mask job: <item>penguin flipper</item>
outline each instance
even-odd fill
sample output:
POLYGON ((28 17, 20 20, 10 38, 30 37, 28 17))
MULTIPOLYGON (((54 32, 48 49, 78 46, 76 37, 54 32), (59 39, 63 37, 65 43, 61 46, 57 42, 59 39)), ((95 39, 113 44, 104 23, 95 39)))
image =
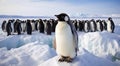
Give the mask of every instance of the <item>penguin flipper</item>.
POLYGON ((68 22, 69 26, 70 25, 73 36, 73 39, 76 52, 79 50, 78 45, 78 36, 77 32, 75 28, 75 26, 73 26, 72 22, 68 22))

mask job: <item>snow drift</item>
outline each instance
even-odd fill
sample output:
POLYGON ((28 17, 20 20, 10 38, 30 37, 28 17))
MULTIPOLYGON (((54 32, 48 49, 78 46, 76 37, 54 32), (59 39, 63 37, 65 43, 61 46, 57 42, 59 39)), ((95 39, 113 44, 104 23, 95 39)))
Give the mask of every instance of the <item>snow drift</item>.
POLYGON ((47 45, 41 45, 37 43, 39 42, 32 42, 34 43, 30 43, 23 46, 19 48, 8 50, 5 48, 1 48, 0 51, 1 55, 0 53, 0 66, 36 66, 45 61, 51 58, 52 56, 53 58, 56 54, 54 50, 52 49, 47 45))
POLYGON ((60 57, 56 56, 54 58, 50 59, 47 61, 39 65, 40 66, 49 66, 47 65, 52 66, 118 66, 118 65, 106 59, 97 57, 98 56, 95 56, 87 51, 88 50, 82 49, 80 49, 79 53, 78 51, 78 56, 74 59, 72 63, 62 62, 63 63, 59 62, 58 63, 58 58, 60 57))

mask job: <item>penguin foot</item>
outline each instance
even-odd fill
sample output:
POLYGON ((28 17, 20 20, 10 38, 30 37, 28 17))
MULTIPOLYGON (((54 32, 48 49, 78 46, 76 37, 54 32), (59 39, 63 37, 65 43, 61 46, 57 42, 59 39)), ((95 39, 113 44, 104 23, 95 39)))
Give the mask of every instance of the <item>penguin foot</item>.
POLYGON ((72 58, 68 57, 68 59, 67 57, 65 61, 68 63, 70 63, 74 60, 72 58))
POLYGON ((58 60, 60 62, 64 62, 65 60, 63 57, 58 60))
POLYGON ((67 61, 65 60, 69 57, 62 56, 61 57, 58 61, 61 62, 67 61))

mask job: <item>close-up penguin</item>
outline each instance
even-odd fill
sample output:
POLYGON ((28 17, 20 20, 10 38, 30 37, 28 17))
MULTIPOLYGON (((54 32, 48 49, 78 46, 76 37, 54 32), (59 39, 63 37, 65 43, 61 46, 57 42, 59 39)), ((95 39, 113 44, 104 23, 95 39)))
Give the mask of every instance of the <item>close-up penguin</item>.
POLYGON ((62 13, 58 15, 54 15, 56 16, 58 20, 58 24, 56 26, 55 32, 54 47, 55 48, 58 55, 59 56, 60 56, 59 60, 57 61, 62 62, 68 62, 68 63, 72 62, 77 55, 78 47, 78 35, 76 30, 71 21, 69 16, 65 13, 62 13))

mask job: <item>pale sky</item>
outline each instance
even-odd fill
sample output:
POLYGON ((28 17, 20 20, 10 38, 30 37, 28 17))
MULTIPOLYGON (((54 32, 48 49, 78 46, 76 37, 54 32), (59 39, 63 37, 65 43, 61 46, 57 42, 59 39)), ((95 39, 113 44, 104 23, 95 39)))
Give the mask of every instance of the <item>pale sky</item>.
POLYGON ((86 14, 101 15, 113 15, 120 14, 120 0, 0 0, 0 15, 16 15, 31 16, 54 16, 55 14, 62 13, 64 12, 74 16, 76 16, 82 13, 86 14))

